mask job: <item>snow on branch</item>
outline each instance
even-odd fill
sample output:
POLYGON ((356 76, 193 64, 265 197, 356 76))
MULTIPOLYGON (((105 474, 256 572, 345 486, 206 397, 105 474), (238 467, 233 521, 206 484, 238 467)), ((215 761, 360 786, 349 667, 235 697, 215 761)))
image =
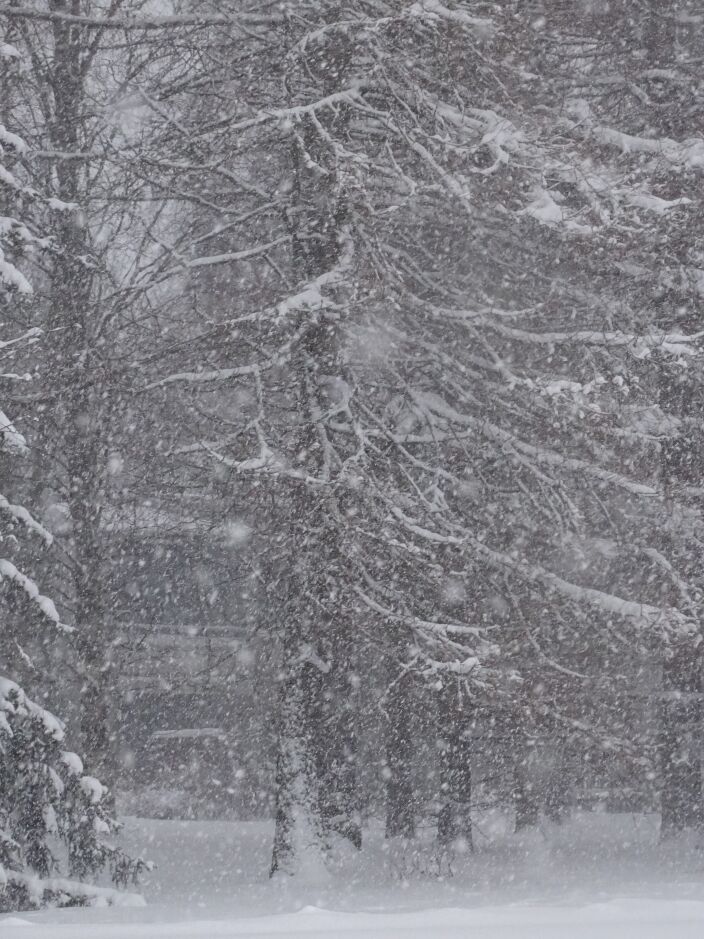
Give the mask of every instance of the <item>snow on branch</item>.
POLYGON ((526 582, 537 583, 569 600, 607 614, 617 616, 629 620, 640 629, 660 629, 664 636, 670 636, 673 630, 680 635, 697 633, 697 623, 673 608, 663 608, 631 600, 593 588, 584 587, 567 580, 541 566, 523 561, 505 552, 494 550, 465 531, 459 535, 447 534, 426 528, 408 516, 399 507, 391 506, 390 510, 409 532, 427 541, 438 544, 448 544, 463 547, 471 546, 476 555, 497 569, 509 571, 526 582))
POLYGON ((205 13, 197 14, 134 16, 92 16, 53 11, 40 10, 30 7, 22 7, 3 3, 0 7, 0 16, 5 16, 10 20, 15 19, 59 23, 78 26, 92 30, 102 30, 146 31, 236 25, 240 24, 246 26, 271 25, 281 20, 281 15, 248 13, 218 14, 205 13))
POLYGON ((0 579, 4 578, 12 582, 22 589, 29 599, 37 605, 44 616, 50 621, 61 631, 67 633, 74 632, 73 627, 63 624, 52 600, 40 593, 38 586, 33 580, 19 570, 8 559, 0 559, 0 579))
POLYGON ((248 364, 243 366, 203 371, 174 373, 150 384, 141 389, 145 392, 172 383, 192 383, 199 384, 216 382, 251 376, 256 378, 262 372, 284 364, 290 358, 291 350, 309 327, 305 324, 297 330, 291 339, 284 343, 276 354, 261 362, 248 364))
POLYGON ((11 904, 21 903, 24 909, 46 906, 142 905, 138 896, 85 882, 88 875, 109 867, 114 884, 123 884, 151 865, 142 859, 133 860, 101 836, 117 833, 119 826, 107 813, 106 796, 109 790, 93 776, 84 775, 82 760, 74 753, 64 750, 65 726, 54 714, 32 701, 17 683, 0 675, 0 752, 3 758, 3 798, 0 837, 0 901, 8 899, 4 891, 9 883, 20 896, 10 897, 11 904), (57 841, 63 841, 69 852, 62 852, 72 878, 57 877, 63 866, 60 856, 54 853, 57 841), (26 801, 31 800, 32 818, 40 821, 27 828, 26 801))
POLYGON ((169 269, 162 273, 159 279, 164 280, 184 269, 191 270, 206 267, 216 266, 228 263, 233 263, 254 258, 266 254, 275 248, 290 241, 290 236, 283 236, 269 243, 240 251, 222 253, 217 255, 195 257, 188 260, 184 259, 178 266, 169 269))
POLYGON ((615 221, 612 211, 619 204, 653 213, 662 216, 674 209, 686 207, 693 204, 689 197, 681 197, 671 200, 663 199, 644 189, 633 189, 612 186, 592 174, 587 180, 576 180, 576 174, 564 172, 563 176, 566 180, 574 181, 580 191, 587 196, 591 211, 599 217, 599 224, 594 224, 592 215, 588 218, 584 209, 577 209, 563 206, 561 194, 537 185, 532 191, 533 200, 515 214, 519 217, 526 216, 549 228, 558 229, 573 235, 591 236, 607 227, 615 221), (599 203, 599 196, 606 196, 610 209, 599 203))
POLYGON ((24 888, 33 907, 40 908, 49 904, 57 906, 75 906, 79 901, 82 906, 91 907, 113 906, 120 907, 141 907, 147 904, 141 895, 107 887, 101 887, 65 878, 42 878, 38 876, 6 869, 0 866, 0 883, 5 882, 24 888))
POLYGON ((27 145, 23 139, 17 135, 7 130, 4 124, 0 123, 0 147, 12 147, 16 153, 23 155, 27 153, 27 145))
MULTIPOLYGON (((371 609, 389 619, 410 624, 425 631, 441 635, 455 634, 461 636, 470 636, 476 639, 483 639, 486 629, 455 623, 446 623, 429 621, 419 617, 401 614, 383 605, 371 597, 357 585, 352 585, 355 592, 364 603, 371 609)), ((379 587, 366 575, 365 579, 371 586, 379 587)), ((496 652, 495 644, 490 644, 491 651, 496 652)))
POLYGON ((637 358, 646 358, 656 351, 680 357, 700 355, 698 341, 704 337, 704 330, 693 333, 677 333, 654 329, 641 335, 614 330, 573 330, 561 331, 521 329, 503 324, 497 317, 474 311, 444 310, 443 315, 458 319, 473 320, 509 339, 542 345, 577 345, 623 347, 629 347, 637 358))
POLYGON ((39 721, 50 738, 58 742, 64 741, 65 729, 63 722, 50 712, 28 698, 22 688, 12 680, 0 675, 0 730, 13 735, 7 719, 7 715, 29 716, 39 721))
POLYGON ((11 59, 17 59, 21 58, 19 51, 15 46, 4 42, 0 42, 0 58, 11 59))
POLYGON ((243 366, 231 368, 175 373, 165 377, 146 386, 142 391, 147 391, 172 383, 206 383, 226 380, 253 375, 273 364, 254 363, 243 366))
POLYGON ((459 412, 437 394, 411 390, 413 399, 432 423, 434 414, 452 422, 473 427, 486 438, 510 449, 519 459, 528 458, 540 465, 555 467, 573 473, 581 473, 634 494, 646 496, 657 496, 657 490, 650 486, 642 484, 595 464, 575 458, 571 458, 550 449, 525 442, 489 421, 459 412))
MULTIPOLYGON (((431 102, 434 111, 440 119, 466 134, 470 138, 481 134, 477 147, 486 146, 494 157, 497 165, 509 163, 510 155, 518 152, 525 147, 525 134, 506 117, 490 109, 468 108, 462 111, 445 101, 431 102)), ((493 171, 495 167, 481 172, 485 174, 493 171)))
POLYGON ((354 591, 367 608, 379 614, 389 621, 402 623, 415 632, 421 643, 439 647, 445 647, 450 656, 449 660, 440 661, 422 653, 423 661, 432 674, 443 672, 480 682, 484 679, 487 668, 485 662, 496 656, 499 651, 498 647, 487 639, 484 630, 462 624, 435 623, 413 615, 399 613, 382 604, 364 591, 357 585, 353 585, 354 591), (470 648, 464 637, 471 637, 474 641, 470 648))
MULTIPOLYGON (((329 310, 335 307, 334 303, 323 295, 322 288, 335 286, 343 282, 344 276, 350 269, 353 257, 353 244, 346 231, 340 233, 342 252, 340 259, 336 265, 305 285, 297 292, 278 302, 275 307, 263 311, 254 317, 258 319, 272 318, 284 321, 291 313, 309 310, 316 313, 326 306, 329 310)), ((146 391, 171 383, 208 383, 228 380, 250 376, 257 378, 262 372, 285 364, 289 359, 292 351, 310 327, 310 321, 302 324, 288 340, 283 343, 275 354, 259 362, 246 364, 242 366, 204 371, 193 371, 176 373, 151 383, 141 390, 146 391)))
POLYGON ((696 170, 704 171, 704 137, 692 137, 680 142, 666 137, 659 138, 636 136, 599 124, 594 120, 588 104, 584 100, 578 99, 571 102, 571 110, 578 122, 571 125, 573 129, 580 130, 602 145, 620 150, 622 154, 647 154, 658 158, 675 169, 696 170))
MULTIPOLYGON (((304 105, 297 105, 289 108, 273 109, 258 112, 254 117, 230 124, 228 129, 232 132, 247 130, 263 124, 273 122, 294 123, 300 121, 305 116, 315 114, 318 110, 337 107, 341 105, 353 105, 363 102, 360 91, 362 83, 360 82, 340 92, 336 92, 304 105)), ((199 139, 209 135, 209 131, 199 135, 199 139)))
POLYGON ((564 208, 556 202, 553 194, 542 187, 536 187, 533 191, 533 200, 515 214, 519 216, 529 216, 539 223, 550 228, 560 228, 573 234, 587 236, 593 234, 595 230, 594 226, 583 223, 577 220, 580 213, 576 213, 571 209, 564 208))
POLYGON ((623 154, 640 153, 651 154, 661 158, 666 162, 677 168, 704 170, 704 138, 690 138, 681 142, 668 138, 646 138, 629 135, 611 128, 596 126, 590 129, 590 135, 602 144, 620 149, 623 154))
POLYGON ((1 247, 0 250, 0 286, 10 290, 15 290, 19 293, 27 295, 32 293, 32 288, 28 281, 20 271, 11 263, 7 261, 1 247))
POLYGON ((43 330, 39 327, 32 327, 19 336, 9 340, 0 340, 0 350, 3 350, 8 347, 26 341, 34 342, 43 334, 43 330))
POLYGON ((451 9, 446 6, 438 0, 421 0, 412 4, 408 11, 408 17, 424 19, 431 22, 444 22, 458 26, 475 34, 478 38, 487 39, 492 38, 496 32, 496 26, 490 19, 473 16, 464 9, 464 5, 451 9))
POLYGON ((4 496, 0 494, 0 511, 4 512, 23 524, 27 529, 39 535, 49 547, 53 542, 53 535, 40 523, 36 521, 26 508, 20 505, 10 503, 4 496))
POLYGON ((27 452, 27 446, 25 438, 21 433, 17 431, 13 424, 4 412, 0 408, 0 434, 2 438, 1 448, 6 452, 17 455, 25 455, 27 452))
POLYGON ((220 464, 238 473, 259 473, 268 474, 274 477, 298 481, 314 487, 324 487, 329 485, 329 480, 313 476, 301 470, 297 470, 289 466, 272 451, 262 438, 260 445, 260 452, 258 456, 239 460, 235 460, 215 451, 204 443, 201 448, 220 464))

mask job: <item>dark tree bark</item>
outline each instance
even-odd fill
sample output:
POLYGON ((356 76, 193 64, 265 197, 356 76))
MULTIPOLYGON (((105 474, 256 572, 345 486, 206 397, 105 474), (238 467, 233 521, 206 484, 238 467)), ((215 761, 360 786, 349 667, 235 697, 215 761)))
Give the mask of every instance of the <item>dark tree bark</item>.
POLYGON ((357 778, 358 747, 357 740, 358 680, 354 667, 354 651, 351 637, 336 635, 329 651, 329 673, 321 684, 320 725, 316 735, 318 747, 318 774, 320 785, 320 806, 323 826, 327 836, 338 835, 345 839, 357 849, 361 848, 362 836, 357 778))
MULTIPOLYGON (((291 547, 299 574, 290 581, 295 607, 308 609, 304 625, 289 621, 284 626, 290 677, 284 680, 277 780, 277 818, 271 873, 284 869, 293 874, 301 861, 301 837, 315 838, 321 861, 332 835, 340 835, 358 848, 362 845, 357 798, 355 699, 349 679, 352 673, 353 639, 345 606, 339 600, 345 574, 344 521, 334 495, 302 481, 293 500, 291 547), (301 651, 313 661, 317 670, 315 682, 306 677, 311 668, 294 664, 301 651)), ((321 125, 306 117, 291 148, 292 190, 288 224, 291 238, 291 264, 296 284, 304 284, 333 271, 340 261, 347 208, 337 180, 334 157, 321 125)), ((326 406, 321 382, 343 374, 343 357, 339 339, 339 315, 322 309, 315 317, 304 309, 298 324, 305 331, 292 358, 293 381, 302 422, 298 433, 302 467, 316 477, 324 470, 326 443, 320 417, 326 406)), ((335 87, 344 69, 345 57, 342 53, 338 71, 314 59, 307 64, 310 77, 321 70, 321 84, 335 87)), ((332 119, 331 133, 339 136, 348 120, 344 107, 332 119)))
POLYGON ((281 692, 279 736, 276 767, 276 798, 275 831, 270 874, 296 874, 306 863, 308 857, 317 865, 322 857, 324 838, 320 815, 318 769, 315 759, 316 750, 312 717, 315 701, 319 694, 320 670, 311 649, 305 641, 302 626, 303 618, 293 605, 288 611, 289 621, 285 631, 283 673, 281 692))
POLYGON ((515 829, 517 833, 536 826, 539 820, 540 807, 535 786, 528 771, 526 754, 525 750, 518 758, 514 765, 514 776, 513 799, 515 815, 515 829))
POLYGON ((441 749, 440 753, 441 807, 438 819, 437 837, 439 846, 444 853, 457 851, 464 852, 473 851, 471 808, 472 784, 471 763, 472 747, 469 732, 469 715, 466 703, 456 680, 445 683, 441 693, 440 718, 441 749))
POLYGON ((704 820, 704 808, 702 784, 701 731, 702 655, 698 649, 686 647, 677 650, 664 664, 663 677, 664 692, 661 704, 660 754, 662 777, 661 812, 661 837, 667 838, 687 829, 700 828, 704 820))
POLYGON ((561 824, 566 818, 569 812, 570 804, 571 780, 564 748, 559 746, 555 762, 547 782, 544 808, 546 817, 556 824, 561 824))
POLYGON ((392 678, 386 701, 386 736, 385 740, 387 784, 386 789, 387 805, 385 835, 387 839, 412 840, 415 836, 415 796, 412 777, 413 755, 413 742, 410 730, 409 718, 413 708, 413 701, 411 691, 413 679, 409 672, 392 678))
MULTIPOLYGON (((76 153, 85 146, 85 81, 90 59, 85 31, 60 20, 53 22, 53 58, 48 76, 53 100, 53 113, 50 117, 49 136, 56 155, 57 196, 63 201, 81 206, 78 211, 60 213, 57 225, 58 249, 53 266, 50 293, 49 328, 53 331, 50 366, 56 386, 58 407, 51 445, 57 479, 62 476, 71 523, 71 565, 73 602, 82 680, 81 721, 85 752, 90 770, 101 778, 114 779, 116 770, 113 723, 114 704, 109 654, 111 639, 106 628, 106 557, 100 530, 108 446, 106 437, 107 413, 110 406, 108 365, 105 355, 109 350, 97 334, 98 309, 94 301, 94 269, 89 231, 82 216, 90 187, 86 162, 61 156, 76 153)), ((63 0, 52 0, 51 10, 68 13, 74 8, 63 0)))
MULTIPOLYGON (((703 655, 700 638, 693 641, 684 641, 664 650, 662 668, 662 697, 660 703, 659 759, 661 772, 661 837, 665 839, 687 829, 700 827, 704 821, 704 808, 702 784, 701 739, 703 655)), ((697 486, 700 478, 701 450, 700 416, 702 404, 701 383, 682 370, 668 369, 660 376, 660 401, 664 411, 677 416, 681 422, 681 429, 663 442, 661 450, 661 467, 666 493, 675 492, 684 485, 697 486)), ((661 585, 662 604, 675 606, 680 599, 678 590, 671 581, 664 579, 661 585)), ((698 560, 694 557, 685 560, 690 577, 694 580, 698 574, 698 560)), ((685 326, 696 328, 696 317, 692 316, 685 326)))

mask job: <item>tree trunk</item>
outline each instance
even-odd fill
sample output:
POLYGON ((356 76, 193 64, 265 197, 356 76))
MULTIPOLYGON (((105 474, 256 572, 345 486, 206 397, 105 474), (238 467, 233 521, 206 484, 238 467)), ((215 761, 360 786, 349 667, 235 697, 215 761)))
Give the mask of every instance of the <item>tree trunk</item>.
POLYGON ((411 690, 412 676, 406 673, 392 680, 387 696, 386 707, 387 716, 385 745, 386 753, 387 806, 385 834, 387 839, 400 839, 407 841, 415 838, 415 797, 411 769, 413 762, 413 745, 408 720, 412 710, 411 690))
POLYGON ((517 833, 536 826, 539 820, 540 809, 535 786, 530 777, 528 770, 528 762, 527 755, 524 749, 514 764, 514 778, 513 799, 515 814, 515 832, 517 833))
POLYGON ((441 807, 438 819, 437 838, 440 849, 444 855, 462 854, 473 851, 471 808, 472 785, 471 766, 471 742, 468 731, 468 715, 457 681, 452 680, 444 686, 441 695, 440 719, 441 751, 441 807))
POLYGON ((315 759, 315 732, 312 722, 313 704, 319 693, 319 667, 313 662, 310 648, 303 640, 301 624, 293 614, 285 626, 284 651, 284 674, 281 691, 280 722, 276 772, 276 800, 275 831, 270 876, 303 874, 315 879, 324 873, 325 847, 319 800, 318 770, 315 759))
POLYGON ((679 649, 665 662, 663 676, 664 695, 661 704, 660 755, 662 774, 661 815, 661 838, 668 838, 686 829, 699 828, 704 820, 700 731, 701 727, 702 657, 699 650, 687 647, 679 649))
MULTIPOLYGON (((295 606, 307 606, 315 613, 306 617, 304 630, 296 635, 291 623, 286 625, 288 652, 287 676, 282 690, 282 735, 279 750, 277 775, 277 820, 271 871, 292 873, 306 863, 314 864, 313 853, 318 850, 317 866, 323 866, 330 835, 340 835, 358 848, 362 844, 357 800, 355 698, 349 683, 354 638, 347 604, 341 599, 345 577, 344 522, 334 496, 304 481, 292 500, 291 545, 300 572, 290 582, 295 606), (315 666, 297 664, 302 650, 317 663, 315 666), (308 863, 300 855, 310 847, 308 863), (313 681, 310 667, 318 669, 313 681)), ((288 229, 291 237, 291 265, 296 285, 304 285, 334 271, 342 258, 342 237, 348 208, 337 177, 337 164, 327 134, 318 120, 303 117, 292 136, 290 158, 293 181, 288 229)), ((304 330, 291 358, 294 393, 301 418, 296 450, 303 455, 302 467, 316 477, 331 472, 325 457, 328 443, 324 414, 329 407, 323 382, 343 373, 344 357, 340 344, 340 313, 322 306, 313 316, 308 309, 301 310, 298 325, 304 330)), ((321 59, 312 51, 307 61, 307 76, 332 90, 342 81, 349 52, 342 38, 321 59), (331 61, 340 59, 338 68, 332 69, 331 61)), ((326 116, 336 133, 346 126, 349 115, 341 108, 332 117, 326 116)))
POLYGON ((554 823, 561 824, 569 813, 571 784, 564 747, 558 746, 555 763, 550 774, 546 787, 545 808, 545 815, 554 823))
POLYGON ((361 848, 362 836, 357 778, 358 747, 357 742, 357 681, 353 666, 351 638, 339 636, 329 654, 330 671, 322 684, 319 730, 316 735, 318 746, 318 770, 321 816, 327 839, 335 835, 340 836, 357 849, 361 848))
MULTIPOLYGON (((55 168, 58 198, 82 207, 80 211, 60 213, 56 240, 61 249, 56 253, 52 274, 49 328, 55 330, 50 351, 59 410, 52 443, 55 479, 62 477, 63 496, 70 513, 72 590, 80 667, 83 677, 81 715, 85 754, 90 771, 104 779, 114 779, 116 767, 113 727, 114 706, 110 664, 111 637, 106 628, 106 568, 101 526, 107 456, 107 415, 110 404, 105 350, 109 347, 96 336, 97 312, 94 296, 91 234, 81 214, 87 195, 87 164, 60 155, 84 150, 84 132, 86 34, 79 28, 57 19, 52 25, 54 46, 51 79, 54 108, 49 130, 52 145, 57 154, 55 168)), ((75 7, 64 0, 52 0, 51 10, 68 13, 75 7)))

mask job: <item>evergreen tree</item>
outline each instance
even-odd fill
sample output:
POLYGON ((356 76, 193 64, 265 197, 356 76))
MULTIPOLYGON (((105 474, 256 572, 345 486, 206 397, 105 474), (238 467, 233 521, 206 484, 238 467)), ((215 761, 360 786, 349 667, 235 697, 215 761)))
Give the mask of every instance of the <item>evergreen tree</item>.
MULTIPOLYGON (((618 671, 625 646, 645 657, 654 647, 689 641, 699 632, 691 606, 652 585, 676 554, 658 545, 666 510, 658 466, 636 416, 661 417, 652 376, 699 353, 693 333, 656 320, 620 288, 619 269, 632 261, 643 239, 644 213, 661 233, 687 202, 656 194, 656 176, 634 174, 609 159, 610 146, 660 152, 661 146, 599 124, 573 86, 592 60, 564 4, 490 6, 465 3, 340 3, 312 0, 280 8, 261 31, 204 33, 206 43, 230 50, 182 90, 181 112, 163 125, 153 163, 161 168, 160 185, 181 201, 217 206, 224 225, 204 211, 187 227, 193 252, 184 264, 192 283, 218 267, 232 307, 193 342, 190 360, 153 384, 211 390, 225 410, 228 389, 238 394, 232 432, 200 441, 201 454, 249 492, 251 502, 269 504, 278 526, 267 575, 287 588, 271 595, 282 630, 282 719, 275 869, 297 870, 295 844, 327 843, 324 806, 346 803, 330 796, 337 759, 316 760, 316 739, 346 739, 347 696, 337 676, 352 674, 349 640, 371 628, 387 655, 441 689, 448 730, 441 737, 440 843, 469 841, 466 724, 479 701, 551 736, 558 766, 589 738, 639 759, 619 718, 618 671), (572 83, 567 91, 556 56, 565 43, 572 51, 572 83), (199 246, 215 238, 219 250, 205 253, 199 246), (207 83, 208 107, 194 104, 207 83)), ((663 155, 681 168, 696 169, 699 144, 670 142, 663 155)), ((558 768, 547 799, 553 816, 563 815, 567 775, 558 768)))
MULTIPOLYGON (((665 833, 701 820, 701 771, 693 732, 701 725, 700 409, 701 186, 704 142, 690 131, 698 116, 699 20, 687 2, 614 2, 423 0, 296 0, 254 11, 246 2, 183 2, 167 21, 128 3, 98 14, 57 2, 4 9, 5 16, 55 43, 46 81, 55 89, 42 123, 63 201, 80 201, 89 189, 113 212, 112 179, 138 181, 120 190, 120 204, 145 196, 160 206, 143 228, 126 290, 107 290, 116 311, 139 295, 170 338, 168 353, 151 356, 139 391, 170 424, 159 444, 171 460, 170 495, 182 510, 184 491, 217 514, 226 506, 244 506, 251 526, 251 571, 262 587, 258 615, 280 652, 280 706, 276 828, 272 872, 292 873, 325 860, 338 837, 358 848, 360 701, 383 689, 388 838, 411 841, 415 831, 413 716, 431 699, 437 712, 437 843, 444 858, 471 843, 473 721, 480 712, 492 730, 493 761, 509 776, 519 827, 566 816, 572 788, 587 784, 587 763, 624 767, 639 786, 652 769, 657 734, 632 703, 648 683, 661 685, 660 781, 665 833), (117 141, 105 130, 106 88, 85 71, 98 60, 140 93, 140 130, 117 141), (539 793, 528 775, 530 745, 539 739, 553 768, 539 793), (358 666, 375 655, 382 664, 372 680, 358 666), (150 34, 149 55, 138 52, 142 30, 150 34)), ((95 679, 82 704, 87 735, 105 752, 111 702, 98 548, 103 534, 103 469, 110 413, 84 363, 102 375, 114 368, 114 349, 93 327, 101 320, 107 267, 95 260, 92 230, 65 217, 52 306, 58 326, 67 308, 83 328, 78 343, 69 335, 60 356, 73 470, 63 479, 77 535, 77 624, 96 624, 84 656, 95 679), (87 443, 75 427, 98 400, 101 426, 87 443)))
MULTIPOLYGON (((61 905, 87 904, 100 900, 119 903, 120 895, 112 890, 91 885, 89 878, 108 866, 116 883, 125 884, 144 864, 131 860, 107 839, 118 830, 106 807, 107 789, 97 779, 84 773, 80 757, 64 748, 65 732, 63 724, 55 716, 31 700, 17 682, 0 675, 0 912, 54 903, 61 905)), ((0 307, 5 314, 9 305, 31 296, 31 285, 18 264, 36 249, 48 246, 34 232, 31 220, 39 195, 23 182, 19 160, 25 149, 23 141, 0 123, 0 307)), ((61 622, 52 600, 41 594, 35 582, 13 562, 21 528, 51 544, 51 535, 24 507, 1 495, 0 508, 3 517, 2 546, 11 556, 0 558, 0 574, 7 593, 20 594, 19 607, 25 619, 64 635, 72 631, 61 622)), ((4 412, 0 411, 3 461, 26 457, 28 444, 4 412)), ((12 634, 5 611, 0 665, 6 670, 18 658, 31 668, 31 660, 12 634)), ((35 329, 20 337, 5 339, 0 345, 6 363, 19 343, 29 343, 41 338, 35 329)), ((19 377, 6 369, 0 377, 4 387, 19 377)), ((0 49, 4 56, 16 57, 14 48, 5 43, 0 49)))
MULTIPOLYGON (((277 525, 266 575, 285 589, 270 594, 282 632, 282 719, 275 869, 296 869, 294 829, 300 824, 303 843, 327 842, 324 806, 343 805, 347 831, 355 799, 334 799, 336 757, 316 758, 316 739, 347 740, 348 696, 337 676, 354 674, 349 642, 372 626, 386 655, 443 690, 443 711, 451 722, 440 749, 446 799, 440 814, 440 842, 469 840, 466 806, 470 785, 458 767, 469 759, 466 726, 476 702, 533 714, 562 750, 588 730, 611 745, 616 731, 603 709, 588 728, 576 719, 614 651, 614 617, 629 642, 646 634, 648 644, 693 632, 691 612, 649 592, 627 565, 607 567, 591 557, 608 538, 609 516, 641 525, 640 542, 648 545, 662 517, 656 471, 631 444, 632 412, 623 397, 641 359, 694 355, 692 337, 651 323, 614 289, 609 245, 629 254, 634 217, 645 206, 659 206, 646 180, 615 173, 596 159, 576 102, 528 94, 530 57, 543 49, 516 4, 497 10, 466 3, 340 3, 312 0, 281 8, 259 32, 231 30, 201 36, 224 51, 216 67, 207 59, 173 106, 181 109, 154 137, 160 188, 200 208, 218 203, 219 225, 208 211, 189 218, 184 275, 204 291, 215 284, 204 272, 220 269, 231 309, 193 341, 189 361, 153 384, 211 390, 222 414, 231 393, 238 396, 231 432, 188 444, 191 459, 213 460, 238 490, 246 484, 254 516, 260 499, 277 525), (545 698, 530 702, 519 690, 533 671, 544 678, 545 698), (527 633, 512 606, 532 619, 527 633), (580 630, 593 630, 586 655, 580 630), (209 105, 197 107, 206 84, 209 105), (214 238, 218 251, 200 249, 214 238)), ((633 408, 655 404, 646 384, 633 395, 633 408)), ((617 548, 633 558, 634 539, 617 548)))

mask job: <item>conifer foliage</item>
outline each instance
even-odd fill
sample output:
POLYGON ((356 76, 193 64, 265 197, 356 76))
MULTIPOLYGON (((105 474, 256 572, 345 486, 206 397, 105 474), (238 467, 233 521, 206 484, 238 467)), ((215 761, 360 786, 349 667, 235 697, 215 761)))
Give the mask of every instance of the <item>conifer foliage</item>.
MULTIPOLYGON (((87 882, 98 872, 109 867, 114 882, 123 885, 139 872, 144 862, 133 861, 105 839, 116 832, 117 825, 108 813, 107 788, 93 776, 84 774, 81 758, 65 749, 65 727, 57 717, 30 699, 17 682, 0 674, 0 912, 41 906, 50 903, 64 906, 117 901, 125 898, 112 889, 97 887, 87 882)), ((34 233, 27 217, 39 201, 36 191, 22 183, 21 172, 15 170, 25 149, 23 141, 0 124, 0 310, 32 294, 30 283, 18 264, 39 247, 51 247, 34 233)), ((21 529, 51 545, 52 535, 24 508, 2 495, 0 501, 2 515, 0 577, 9 595, 21 594, 20 607, 29 619, 38 619, 55 634, 73 631, 62 622, 52 601, 40 593, 36 583, 4 555, 18 552, 21 529)), ((0 410, 0 424, 3 477, 7 478, 7 462, 26 456, 28 448, 23 436, 0 410)), ((31 671, 31 660, 12 635, 4 615, 0 668, 3 672, 11 663, 14 649, 31 671)), ((40 340, 39 330, 31 330, 23 336, 1 340, 0 345, 6 365, 15 348, 40 340)), ((9 368, 4 368, 0 379, 4 387, 17 377, 9 368)), ((4 58, 16 57, 15 48, 4 44, 0 49, 4 58)))
MULTIPOLYGON (((187 730, 195 729, 199 680, 228 696, 234 669, 264 659, 271 670, 247 703, 260 729, 246 732, 246 752, 273 753, 262 772, 276 808, 271 875, 321 875, 362 844, 366 818, 386 816, 386 836, 403 874, 430 818, 442 872, 472 850, 474 811, 489 798, 512 802, 517 830, 566 819, 569 809, 608 794, 621 804, 661 810, 663 836, 701 827, 704 811, 702 772, 704 491, 702 471, 704 137, 701 109, 702 18, 694 0, 485 0, 281 0, 181 0, 173 4, 40 0, 0 5, 0 17, 28 66, 0 102, 35 154, 31 189, 20 183, 23 141, 0 128, 0 308, 32 291, 17 258, 40 248, 50 253, 40 300, 0 350, 42 374, 42 395, 59 405, 32 437, 44 447, 40 470, 69 564, 41 574, 77 628, 83 749, 95 774, 113 778, 120 696, 136 677, 150 702, 193 697, 187 730), (53 194, 55 245, 39 237, 31 223, 38 190, 53 194), (197 635, 209 646, 203 669, 193 669, 189 642, 197 635), (233 644, 220 659, 212 650, 212 624, 233 644)), ((2 862, 29 903, 26 868, 46 879, 59 863, 48 842, 63 834, 68 874, 82 880, 107 863, 120 878, 134 868, 98 838, 112 830, 101 785, 63 753, 63 727, 8 681, 4 697, 5 847, 2 862)), ((0 561, 1 578, 60 633, 61 619, 16 558, 0 561)), ((0 497, 0 512, 33 540, 52 538, 24 509, 0 497)), ((0 411, 7 456, 23 454, 25 441, 0 411)), ((13 637, 0 648, 0 668, 27 655, 13 637)), ((227 731, 243 736, 239 709, 227 731)), ((20 53, 0 44, 11 69, 20 53)))
POLYGON ((65 730, 61 721, 28 698, 20 686, 7 678, 0 678, 0 880, 0 912, 52 904, 64 906, 86 905, 98 902, 118 902, 126 897, 111 889, 97 887, 87 882, 96 872, 109 867, 114 883, 124 885, 143 866, 141 861, 134 862, 103 838, 115 834, 117 826, 108 813, 106 802, 107 788, 92 776, 84 774, 82 761, 75 753, 65 750, 65 730))

